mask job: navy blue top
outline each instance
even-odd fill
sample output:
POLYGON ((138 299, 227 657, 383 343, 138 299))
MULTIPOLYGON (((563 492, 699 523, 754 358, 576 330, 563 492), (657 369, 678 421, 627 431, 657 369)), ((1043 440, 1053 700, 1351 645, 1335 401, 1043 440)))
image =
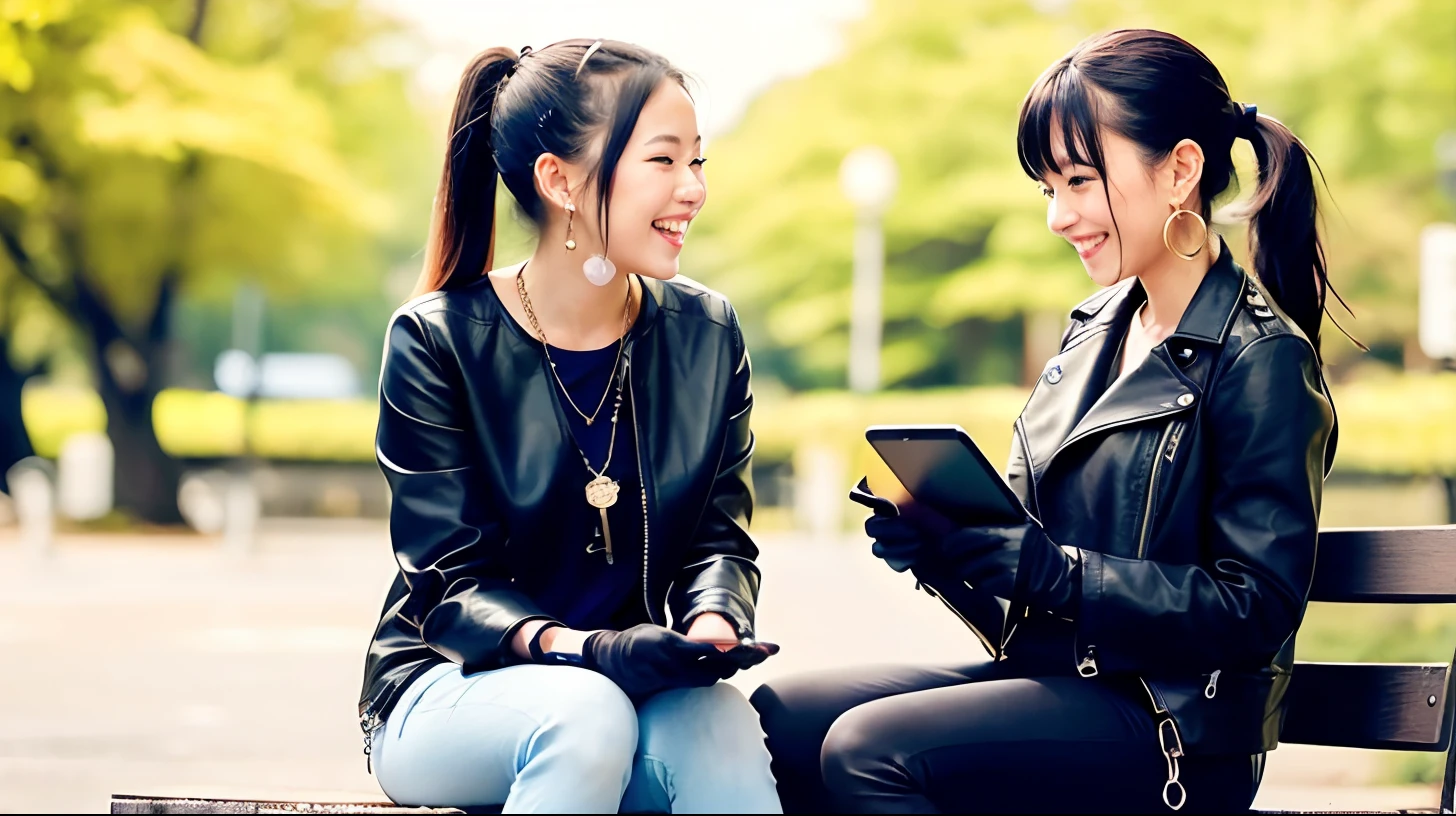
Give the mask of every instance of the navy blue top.
MULTIPOLYGON (((551 585, 536 599, 544 610, 569 627, 580 630, 607 629, 621 630, 648 621, 643 592, 643 524, 641 488, 630 403, 624 386, 615 444, 606 475, 619 483, 618 502, 606 510, 612 538, 614 563, 606 563, 600 512, 586 501, 585 487, 595 476, 573 451, 572 464, 580 473, 581 492, 561 510, 571 516, 567 529, 579 531, 551 585)), ((576 446, 586 455, 594 469, 601 470, 611 443, 613 407, 616 397, 618 343, 589 352, 549 348, 558 376, 579 408, 590 415, 609 388, 606 400, 591 427, 567 402, 556 383, 552 383, 576 446)))

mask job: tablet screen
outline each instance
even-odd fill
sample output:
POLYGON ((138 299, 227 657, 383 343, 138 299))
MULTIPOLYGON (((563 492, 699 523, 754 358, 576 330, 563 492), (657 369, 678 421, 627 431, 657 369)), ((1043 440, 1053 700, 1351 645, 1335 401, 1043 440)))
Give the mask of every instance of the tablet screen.
POLYGON ((996 469, 992 467, 964 430, 957 426, 875 426, 866 431, 866 438, 913 498, 961 524, 1012 524, 1024 522, 1028 516, 1019 500, 996 469))

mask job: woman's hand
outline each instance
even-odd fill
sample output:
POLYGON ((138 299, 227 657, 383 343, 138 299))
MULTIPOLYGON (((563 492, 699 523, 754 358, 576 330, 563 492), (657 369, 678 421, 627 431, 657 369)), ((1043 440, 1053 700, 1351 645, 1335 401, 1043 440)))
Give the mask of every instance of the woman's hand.
POLYGON ((715 612, 704 612, 694 618, 685 636, 689 641, 713 644, 721 652, 725 652, 735 647, 739 640, 736 628, 720 614, 715 612))
POLYGON ((884 560, 896 573, 914 569, 917 573, 939 561, 941 540, 958 529, 950 520, 922 505, 912 502, 895 509, 893 514, 879 509, 865 521, 865 532, 873 541, 871 553, 884 560))
POLYGON ((931 543, 921 531, 902 517, 875 515, 866 519, 864 527, 867 536, 872 539, 871 551, 874 556, 884 560, 895 572, 903 572, 916 566, 926 555, 931 543))
POLYGON ((615 682, 630 698, 639 699, 673 688, 710 686, 719 680, 718 650, 711 644, 692 641, 672 630, 651 624, 641 624, 621 632, 603 630, 592 633, 586 640, 582 653, 585 667, 597 671, 615 682))
POLYGON ((921 534, 932 541, 918 554, 915 566, 918 574, 937 575, 960 581, 998 596, 1064 615, 1072 615, 1080 601, 1080 558, 1077 551, 1064 549, 1050 540, 1038 524, 1030 522, 1008 526, 975 526, 956 528, 943 535, 921 528, 921 534))

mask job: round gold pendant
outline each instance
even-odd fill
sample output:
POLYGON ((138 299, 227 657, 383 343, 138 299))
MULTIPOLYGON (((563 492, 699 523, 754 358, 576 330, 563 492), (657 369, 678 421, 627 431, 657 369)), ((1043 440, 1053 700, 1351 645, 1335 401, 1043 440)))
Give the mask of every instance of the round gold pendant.
POLYGON ((619 491, 619 485, 614 481, 604 476, 599 476, 586 485, 586 499, 591 506, 598 509, 608 509, 616 503, 619 491))

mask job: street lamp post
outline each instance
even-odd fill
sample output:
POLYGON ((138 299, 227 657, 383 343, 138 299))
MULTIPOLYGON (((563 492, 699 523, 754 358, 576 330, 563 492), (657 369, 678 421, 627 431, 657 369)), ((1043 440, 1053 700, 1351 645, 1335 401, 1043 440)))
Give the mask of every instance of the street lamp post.
POLYGON ((850 321, 849 386, 854 392, 867 393, 878 390, 880 379, 880 354, 882 335, 881 311, 884 256, 883 214, 893 196, 898 180, 897 166, 889 153, 877 146, 863 146, 849 153, 840 166, 840 180, 843 193, 856 207, 857 212, 854 242, 852 300, 850 321))

